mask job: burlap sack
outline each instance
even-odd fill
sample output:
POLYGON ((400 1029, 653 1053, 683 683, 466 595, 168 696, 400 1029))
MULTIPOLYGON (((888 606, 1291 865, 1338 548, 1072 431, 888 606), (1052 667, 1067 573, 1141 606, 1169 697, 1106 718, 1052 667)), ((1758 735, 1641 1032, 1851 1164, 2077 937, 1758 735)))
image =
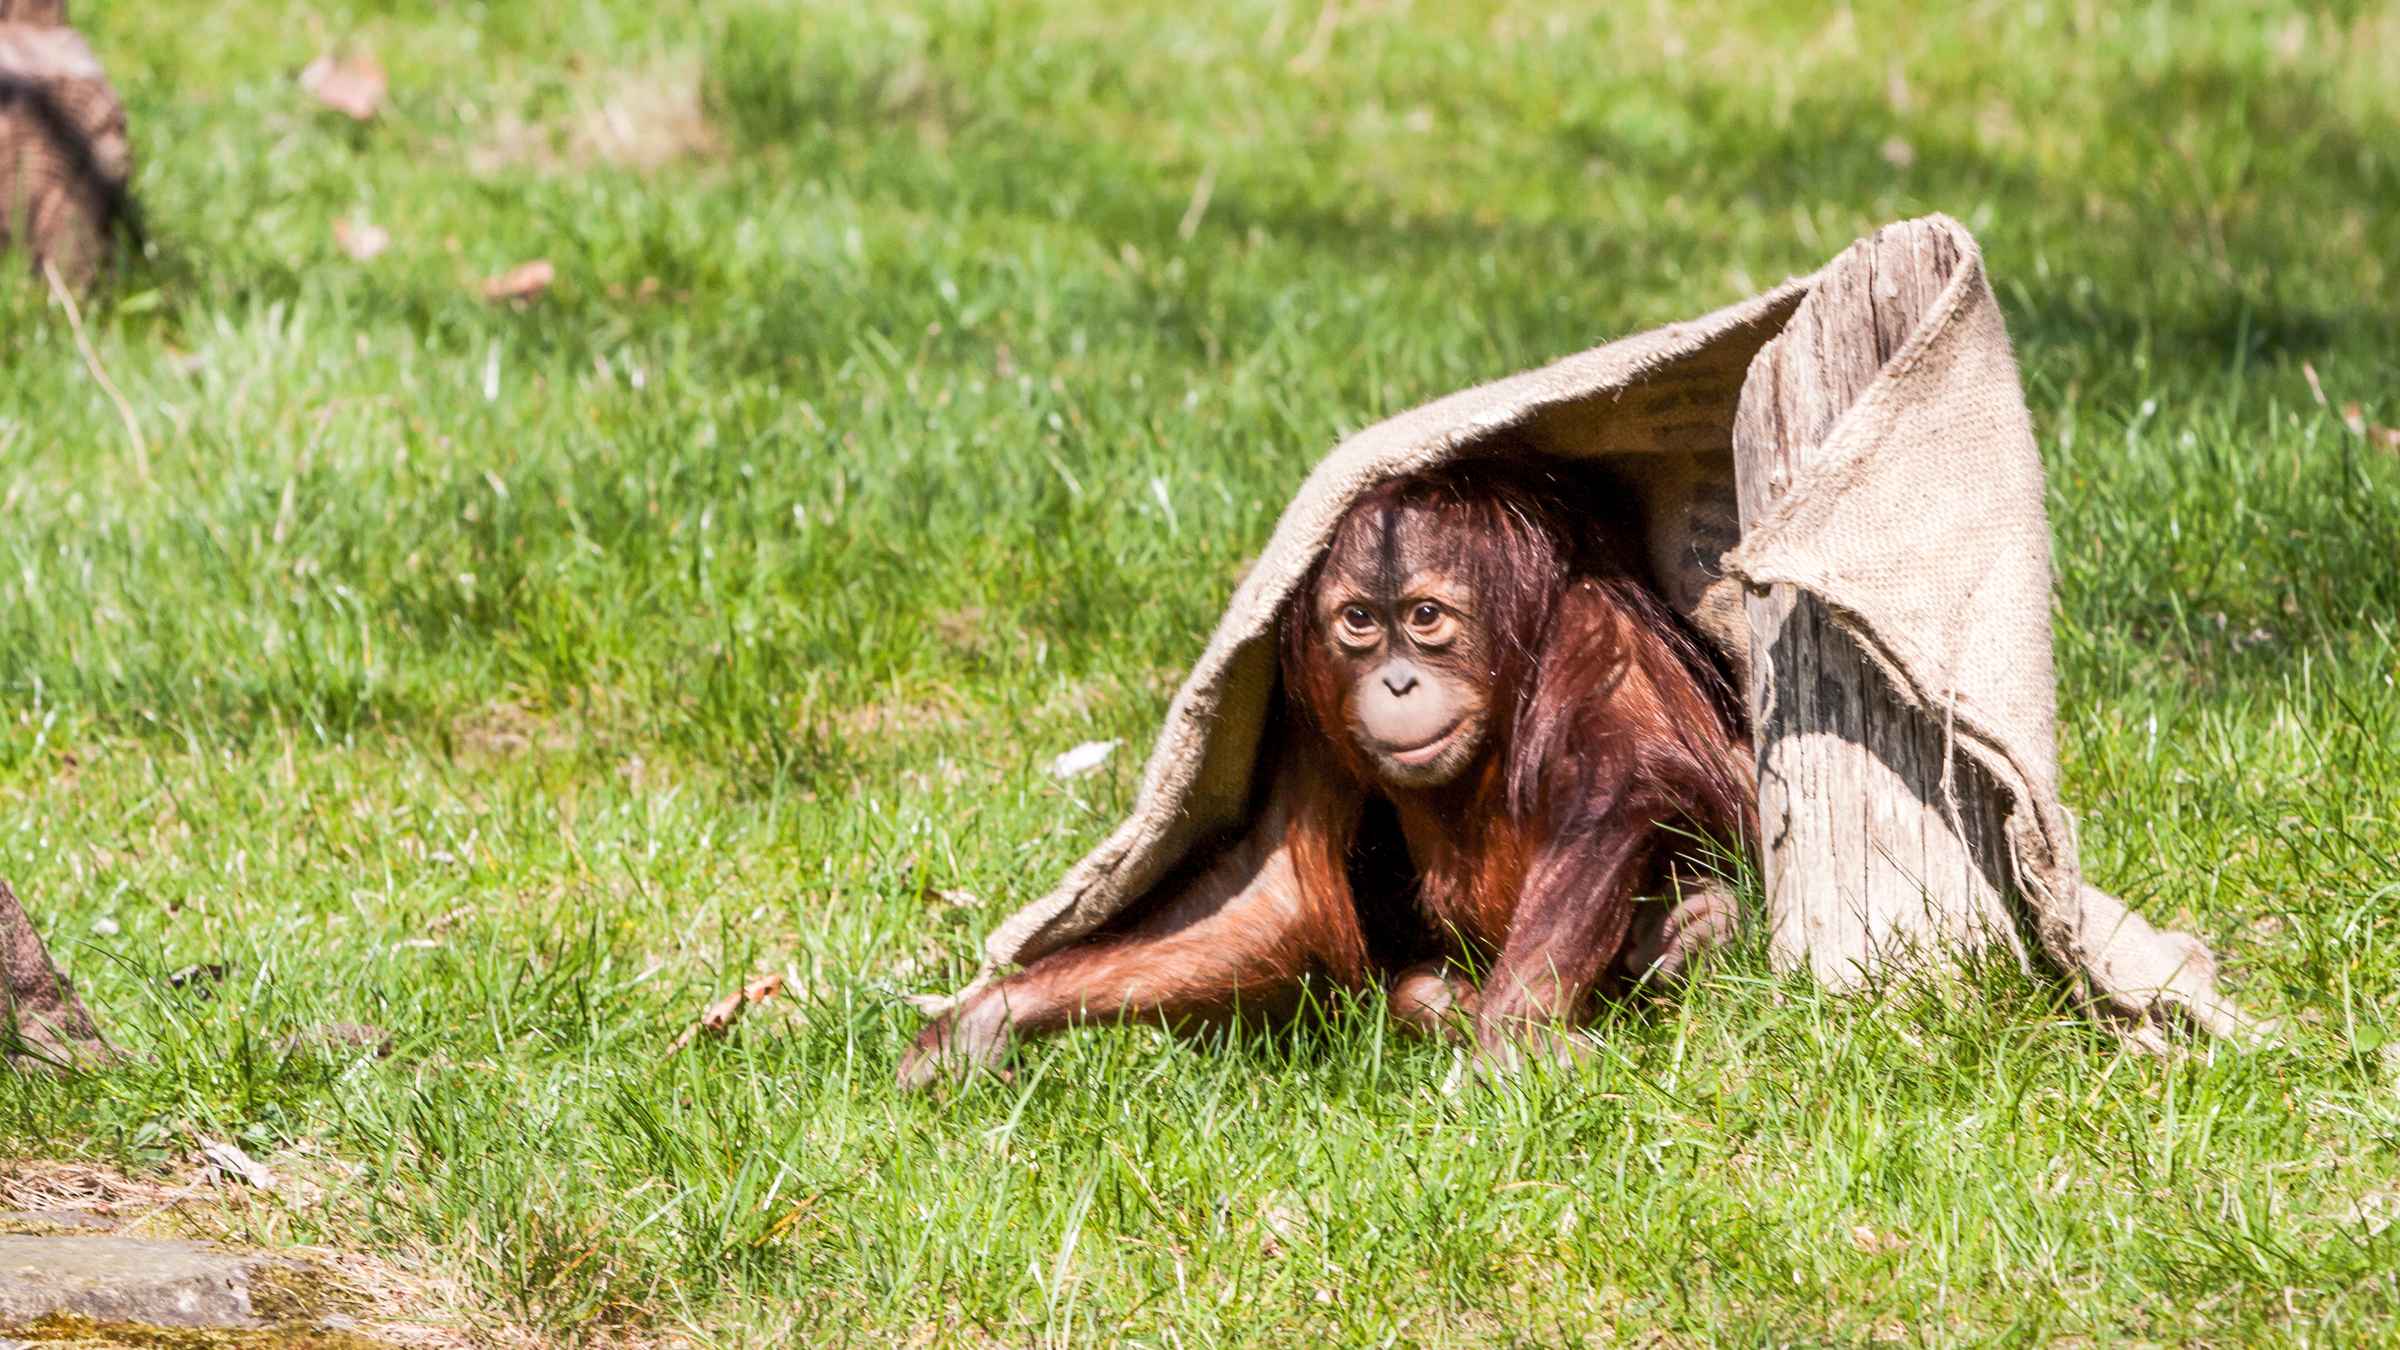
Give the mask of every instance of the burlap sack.
POLYGON ((1748 364, 1812 287, 1808 276, 1698 319, 1650 331, 1424 405, 1349 437, 1303 483, 1173 702, 1131 814, 1047 894, 1019 909, 986 938, 984 970, 943 1008, 1016 965, 1075 941, 1142 897, 1191 853, 1241 827, 1278 678, 1273 636, 1277 613, 1319 555, 1348 504, 1375 483, 1475 452, 1498 437, 1552 456, 1601 461, 1640 497, 1649 551, 1668 597, 1735 663, 1748 659, 1739 586, 1787 583, 1823 599, 1906 704, 1932 711, 2003 789, 2020 903, 2046 957, 2104 1015, 2149 1046, 2178 1018, 2220 1033, 2242 1025, 2215 987, 2213 959, 2195 938, 2155 929, 2113 897, 2082 884, 2071 822, 2058 797, 2043 478, 2008 340, 1971 235, 1939 216, 1927 223, 1952 233, 1962 260, 1916 332, 1833 429, 1805 472, 1739 542, 1729 435, 1748 364))
POLYGON ((128 213, 132 156, 123 107, 84 38, 65 24, 63 0, 0 0, 0 252, 22 249, 38 272, 46 263, 70 288, 86 284, 106 257, 118 224, 128 213))

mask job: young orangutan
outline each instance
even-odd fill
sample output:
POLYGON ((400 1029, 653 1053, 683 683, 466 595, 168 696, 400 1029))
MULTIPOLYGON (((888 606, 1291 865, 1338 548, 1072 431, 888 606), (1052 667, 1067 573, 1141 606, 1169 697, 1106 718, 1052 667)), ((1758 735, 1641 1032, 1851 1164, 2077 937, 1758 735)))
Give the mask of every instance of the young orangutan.
POLYGON ((1569 1028, 1603 979, 1672 971, 1732 929, 1731 902, 1720 888, 1701 889, 1675 910, 1639 899, 1662 888, 1679 847, 1693 833, 1731 842, 1751 835, 1751 769, 1722 678, 1684 627, 1652 596, 1609 542, 1623 531, 1591 531, 1603 503, 1576 497, 1565 479, 1491 460, 1392 481, 1355 502, 1280 621, 1283 695, 1274 779, 1252 830, 1156 903, 982 991, 923 1030, 899 1069, 902 1084, 921 1087, 946 1069, 996 1065, 1012 1041, 1084 1022, 1144 1017, 1182 1026, 1292 1010, 1310 979, 1353 990, 1384 982, 1392 1014, 1408 1027, 1437 1033, 1465 1023, 1485 1068, 1513 1068, 1526 1048, 1571 1053, 1569 1028))

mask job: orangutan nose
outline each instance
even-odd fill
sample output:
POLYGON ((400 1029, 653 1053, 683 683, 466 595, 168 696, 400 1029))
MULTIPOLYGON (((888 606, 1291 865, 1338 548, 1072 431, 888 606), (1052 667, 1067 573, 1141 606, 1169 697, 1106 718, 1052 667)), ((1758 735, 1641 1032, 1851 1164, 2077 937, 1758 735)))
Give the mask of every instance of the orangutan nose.
POLYGON ((1383 686, 1395 697, 1405 696, 1417 687, 1419 682, 1414 670, 1404 668, 1399 670, 1385 673, 1382 677, 1383 686))

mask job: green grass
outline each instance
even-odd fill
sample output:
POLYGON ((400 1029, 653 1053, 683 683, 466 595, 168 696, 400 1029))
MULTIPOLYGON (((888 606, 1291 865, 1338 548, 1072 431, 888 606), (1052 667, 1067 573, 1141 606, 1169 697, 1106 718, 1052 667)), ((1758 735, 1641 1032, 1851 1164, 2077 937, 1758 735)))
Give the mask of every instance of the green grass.
POLYGON ((0 1152, 158 1171, 219 1136, 325 1186, 197 1212, 237 1236, 358 1248, 465 1285, 494 1317, 561 1338, 1152 1344, 1994 1341, 2351 1342, 2400 1336, 2400 941, 2400 455, 2355 436, 2308 389, 2400 424, 2400 23, 2390 5, 1875 4, 1805 17, 1789 6, 1358 5, 1238 3, 1141 18, 1095 2, 887 7, 259 4, 81 7, 131 107, 155 254, 88 307, 92 343, 140 418, 147 469, 58 316, 20 286, 0 317, 0 873, 12 878, 133 1064, 92 1079, 0 1081, 0 1152), (907 1100, 888 1081, 916 1017, 896 996, 959 981, 988 922, 1049 884, 1129 803, 1140 754, 1062 787, 1041 766, 1077 740, 1146 741, 1241 567, 1308 466, 1339 434, 1443 392, 1726 301, 1819 263, 1882 220, 1939 209, 1978 232, 2008 315, 2051 477, 2067 783, 2094 879, 2214 944, 2237 996, 2287 1029, 2279 1049, 2133 1057, 2013 974, 1955 1002, 1833 1003, 1771 973, 1755 940, 1678 1003, 1611 1016, 1606 1057, 1582 1074, 1448 1096, 1446 1052, 1385 1041, 1372 1015, 1217 1049, 1126 1031, 1041 1045, 1013 1085, 907 1100), (390 66, 392 106, 366 128, 309 107, 291 77, 322 46, 357 43, 390 66), (665 1046, 703 1003, 759 969, 789 970, 800 996, 678 1056, 665 1046), (389 1027, 399 1052, 357 1065, 278 1042, 332 1019, 389 1027), (476 281, 540 255, 560 280, 521 310, 485 304, 476 281), (355 264, 330 233, 351 212, 391 230, 390 253, 355 264), (616 112, 682 112, 630 145, 607 130, 616 112), (195 961, 229 967, 208 998, 165 979, 195 961))

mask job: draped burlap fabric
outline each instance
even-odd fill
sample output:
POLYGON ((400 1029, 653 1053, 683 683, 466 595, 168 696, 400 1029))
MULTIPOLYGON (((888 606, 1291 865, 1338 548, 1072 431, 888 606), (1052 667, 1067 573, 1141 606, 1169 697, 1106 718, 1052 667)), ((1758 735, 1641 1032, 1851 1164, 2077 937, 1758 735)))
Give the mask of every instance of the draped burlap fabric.
POLYGON ((1744 536, 1738 531, 1730 444, 1735 408, 1749 363, 1812 287, 1804 277, 1737 304, 1435 401, 1348 437, 1304 481, 1174 700, 1130 815, 1047 894, 1014 912, 989 935, 977 984, 1083 936, 1140 899, 1193 854, 1238 830, 1256 799, 1253 779, 1278 682, 1273 636, 1278 611, 1321 553, 1348 505, 1376 483, 1498 446, 1600 465, 1636 497, 1662 592, 1735 664, 1748 659, 1741 587, 1787 583, 1823 600, 1903 704, 1928 711, 1996 781, 2008 802, 2007 835, 2023 916, 2048 960, 2104 1016, 2149 1046, 2177 1021, 2231 1033, 2242 1020, 2216 988, 2214 962, 2197 939, 2157 929, 2081 878, 2072 823, 2059 799, 2043 476, 2006 333, 1973 239, 1952 220, 1927 222, 1953 234, 1962 261, 1917 330, 1830 432, 1804 472, 1744 536))
POLYGON ((126 210, 132 158, 123 106, 83 37, 65 24, 61 0, 0 0, 0 251, 20 250, 38 270, 47 264, 69 287, 83 286, 106 258, 116 226, 126 210))

